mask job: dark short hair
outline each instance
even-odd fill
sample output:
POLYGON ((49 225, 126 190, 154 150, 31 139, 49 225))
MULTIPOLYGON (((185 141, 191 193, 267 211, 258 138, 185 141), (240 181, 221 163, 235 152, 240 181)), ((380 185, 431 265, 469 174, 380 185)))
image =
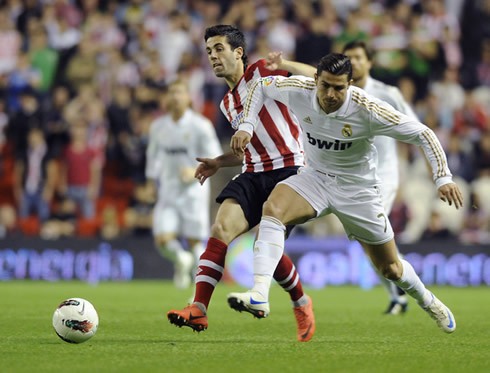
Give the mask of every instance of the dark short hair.
POLYGON ((319 77, 324 70, 334 75, 340 76, 345 74, 349 75, 347 81, 350 81, 352 78, 352 66, 350 61, 348 57, 342 54, 338 53, 331 53, 321 58, 318 64, 317 69, 317 74, 319 77))
POLYGON ((359 40, 355 40, 346 44, 343 49, 343 53, 344 53, 348 50, 359 48, 363 49, 368 60, 372 62, 372 52, 371 50, 364 41, 359 40))
POLYGON ((205 43, 210 37, 219 36, 225 36, 227 41, 230 45, 233 50, 239 47, 241 47, 243 50, 242 60, 244 65, 247 65, 248 61, 248 57, 246 53, 246 43, 244 34, 240 31, 237 27, 229 25, 216 25, 206 28, 204 37, 205 43))

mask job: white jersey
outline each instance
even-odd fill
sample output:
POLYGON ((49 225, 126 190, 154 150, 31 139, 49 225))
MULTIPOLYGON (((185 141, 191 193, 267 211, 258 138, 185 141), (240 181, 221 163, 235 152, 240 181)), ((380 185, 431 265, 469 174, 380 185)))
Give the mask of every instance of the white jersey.
POLYGON ((297 117, 303 129, 305 151, 307 158, 306 166, 325 174, 335 175, 339 183, 373 186, 380 183, 376 170, 377 163, 377 150, 373 144, 374 136, 387 136, 422 147, 432 167, 434 179, 438 188, 452 181, 445 154, 439 141, 431 129, 416 120, 396 110, 390 105, 370 95, 360 88, 350 86, 347 92, 345 102, 337 111, 327 114, 318 105, 316 84, 313 79, 300 76, 285 77, 271 76, 257 81, 250 91, 245 108, 245 113, 239 129, 252 134, 255 128, 257 115, 264 99, 271 98, 287 105, 297 117))
POLYGON ((214 158, 222 153, 221 148, 212 123, 201 115, 189 109, 184 114, 176 123, 170 115, 164 115, 153 122, 150 129, 150 137, 147 154, 146 176, 160 183, 159 198, 163 197, 167 200, 176 202, 209 192, 209 185, 202 185, 196 180, 190 183, 184 183, 181 179, 181 168, 186 167, 198 167, 197 157, 214 158))
MULTIPOLYGON (((378 156, 377 174, 383 185, 388 185, 397 190, 399 182, 398 159, 396 140, 394 138, 386 136, 377 136, 374 140, 374 144, 377 150, 378 156)), ((408 104, 407 104, 398 88, 394 86, 388 85, 378 80, 368 77, 364 89, 366 92, 375 97, 390 104, 394 108, 404 114, 418 120, 416 115, 408 104)))

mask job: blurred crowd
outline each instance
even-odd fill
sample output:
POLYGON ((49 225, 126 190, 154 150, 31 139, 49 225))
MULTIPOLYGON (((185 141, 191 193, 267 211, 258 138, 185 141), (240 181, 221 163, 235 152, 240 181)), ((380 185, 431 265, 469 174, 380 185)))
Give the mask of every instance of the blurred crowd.
MULTIPOLYGON (((110 239, 124 234, 150 233, 151 213, 156 193, 145 180, 145 155, 149 128, 153 120, 166 112, 165 95, 166 85, 177 78, 187 81, 193 98, 193 108, 211 119, 225 145, 233 131, 217 107, 227 87, 215 77, 208 64, 203 41, 204 28, 217 23, 233 24, 245 31, 250 61, 265 57, 269 51, 282 51, 284 57, 314 65, 324 54, 341 50, 344 44, 353 40, 364 40, 372 47, 374 54, 372 75, 384 82, 398 86, 421 120, 435 131, 444 146, 452 172, 465 194, 466 206, 457 211, 438 201, 425 161, 419 150, 400 144, 401 188, 391 218, 395 230, 406 243, 422 239, 457 238, 466 243, 490 243, 490 0, 236 0, 232 1, 218 0, 5 0, 0 2, 0 235, 31 234, 52 239, 71 235, 100 236, 110 239)), ((326 219, 304 227, 311 234, 340 233, 338 222, 326 219)))

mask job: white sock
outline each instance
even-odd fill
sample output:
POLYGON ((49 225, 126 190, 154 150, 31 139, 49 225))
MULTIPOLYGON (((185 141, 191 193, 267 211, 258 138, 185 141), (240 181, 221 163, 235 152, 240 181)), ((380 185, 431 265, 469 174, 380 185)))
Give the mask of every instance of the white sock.
POLYGON ((403 259, 401 261, 403 268, 403 272, 401 277, 398 281, 393 281, 396 285, 402 289, 409 295, 413 297, 418 303, 424 307, 428 306, 432 300, 431 293, 427 291, 424 285, 414 270, 410 263, 403 259))
POLYGON ((276 218, 268 216, 263 216, 259 226, 259 233, 254 246, 254 285, 253 290, 257 291, 263 296, 264 300, 268 301, 269 292, 270 286, 274 272, 284 252, 284 234, 286 230, 285 226, 276 218))
POLYGON ((181 252, 185 251, 181 244, 179 240, 175 239, 170 241, 165 245, 157 248, 161 255, 168 259, 174 263, 176 263, 178 259, 181 252))

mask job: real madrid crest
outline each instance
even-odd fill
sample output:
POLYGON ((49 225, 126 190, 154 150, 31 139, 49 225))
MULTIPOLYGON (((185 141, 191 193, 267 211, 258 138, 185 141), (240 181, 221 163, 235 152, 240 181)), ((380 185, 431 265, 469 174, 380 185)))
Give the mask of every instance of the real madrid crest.
POLYGON ((345 137, 351 137, 353 133, 352 130, 351 125, 347 124, 343 127, 342 131, 342 135, 345 137))

